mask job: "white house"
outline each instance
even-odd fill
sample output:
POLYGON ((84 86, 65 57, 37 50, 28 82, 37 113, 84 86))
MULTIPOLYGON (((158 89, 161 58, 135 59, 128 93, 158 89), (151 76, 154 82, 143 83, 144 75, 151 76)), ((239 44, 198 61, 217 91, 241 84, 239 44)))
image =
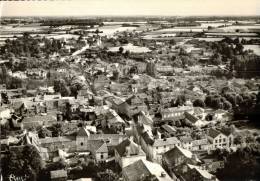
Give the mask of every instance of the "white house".
POLYGON ((211 149, 213 150, 219 148, 228 148, 232 146, 233 146, 234 136, 229 130, 222 130, 220 131, 212 128, 208 130, 208 138, 211 143, 211 149))

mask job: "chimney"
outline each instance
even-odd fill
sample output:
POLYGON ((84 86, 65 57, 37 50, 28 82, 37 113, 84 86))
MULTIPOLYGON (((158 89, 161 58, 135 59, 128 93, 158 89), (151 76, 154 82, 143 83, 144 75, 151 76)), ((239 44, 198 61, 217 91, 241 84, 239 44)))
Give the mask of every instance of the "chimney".
POLYGON ((132 136, 131 135, 129 139, 131 143, 132 142, 134 141, 134 137, 132 136))
POLYGON ((126 157, 130 157, 130 146, 126 146, 126 157))
POLYGON ((196 154, 192 154, 192 160, 197 161, 198 159, 196 154))
POLYGON ((161 177, 166 177, 166 173, 165 172, 161 172, 161 177))

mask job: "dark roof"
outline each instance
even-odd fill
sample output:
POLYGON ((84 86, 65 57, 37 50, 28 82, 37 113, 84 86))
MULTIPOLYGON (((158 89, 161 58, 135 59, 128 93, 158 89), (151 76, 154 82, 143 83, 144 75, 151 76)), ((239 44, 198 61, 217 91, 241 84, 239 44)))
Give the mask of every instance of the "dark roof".
POLYGON ((77 136, 82 136, 82 137, 86 136, 90 136, 88 135, 90 134, 86 128, 82 127, 81 127, 77 134, 77 136))
POLYGON ((124 168, 123 167, 123 171, 126 175, 128 180, 131 181, 139 181, 141 176, 149 176, 151 174, 147 167, 145 165, 143 161, 141 160, 139 160, 135 162, 134 163, 129 165, 124 168))
POLYGON ((223 128, 219 131, 222 131, 220 132, 227 136, 231 135, 232 133, 231 129, 229 128, 223 128))
POLYGON ((208 136, 212 137, 213 138, 217 137, 220 133, 221 134, 222 133, 212 128, 210 130, 209 128, 208 136))
POLYGON ((115 147, 115 149, 121 157, 125 155, 126 155, 127 149, 125 148, 129 147, 130 149, 129 151, 131 152, 128 154, 132 155, 136 155, 140 153, 144 153, 139 151, 141 150, 140 149, 139 146, 132 141, 131 141, 128 139, 125 140, 120 143, 120 144, 115 147))
POLYGON ((138 96, 134 95, 132 96, 127 99, 126 100, 125 102, 130 105, 140 104, 144 103, 143 102, 138 96))
POLYGON ((88 140, 87 145, 87 149, 93 153, 98 152, 108 152, 107 146, 106 145, 104 141, 102 140, 88 140))
POLYGON ((199 119, 196 117, 187 112, 184 113, 186 119, 190 121, 192 123, 196 123, 199 119))
POLYGON ((163 124, 165 125, 162 125, 163 130, 164 129, 169 133, 175 133, 176 131, 177 130, 173 127, 167 124, 163 124))
POLYGON ((141 134, 142 137, 147 144, 152 145, 154 144, 154 140, 151 138, 147 132, 145 132, 141 134))

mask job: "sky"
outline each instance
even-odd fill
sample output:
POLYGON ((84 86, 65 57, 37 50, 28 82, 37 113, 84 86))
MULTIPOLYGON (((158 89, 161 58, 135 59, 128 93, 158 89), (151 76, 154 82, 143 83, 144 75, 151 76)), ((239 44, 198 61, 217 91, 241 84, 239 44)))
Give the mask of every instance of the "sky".
POLYGON ((260 0, 47 0, 43 1, 0 1, 0 15, 3 16, 86 16, 90 15, 103 16, 109 15, 114 16, 120 15, 125 16, 148 15, 158 15, 167 16, 176 15, 180 16, 205 15, 230 15, 237 16, 260 15, 260 0))

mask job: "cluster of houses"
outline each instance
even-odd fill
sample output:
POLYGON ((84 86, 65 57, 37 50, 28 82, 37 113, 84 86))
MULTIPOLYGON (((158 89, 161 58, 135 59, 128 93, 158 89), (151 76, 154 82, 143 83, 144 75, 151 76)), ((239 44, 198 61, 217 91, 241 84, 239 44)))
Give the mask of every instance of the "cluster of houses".
MULTIPOLYGON (((113 161, 117 163, 122 170, 122 176, 124 180, 131 181, 136 181, 143 177, 154 177, 161 181, 176 180, 218 180, 214 175, 214 172, 217 162, 220 169, 223 165, 222 161, 218 160, 211 163, 198 158, 197 154, 204 153, 208 154, 217 149, 227 149, 229 150, 234 148, 234 136, 231 130, 220 127, 208 127, 204 128, 205 117, 207 110, 202 108, 196 108, 188 104, 184 106, 166 108, 158 107, 156 112, 160 114, 159 117, 152 114, 148 107, 155 104, 152 94, 150 98, 145 94, 137 93, 124 98, 111 94, 109 91, 98 89, 97 96, 87 90, 81 90, 77 98, 73 97, 63 97, 59 94, 49 94, 38 95, 34 97, 21 97, 18 93, 22 94, 24 90, 8 90, 2 85, 1 93, 6 93, 10 98, 8 104, 3 104, 0 110, 1 124, 10 122, 14 130, 23 130, 24 134, 17 136, 8 136, 0 141, 2 146, 9 147, 20 145, 30 144, 36 147, 44 161, 50 161, 55 162, 64 159, 71 164, 71 155, 76 154, 91 156, 95 163, 100 163, 113 161), (48 128, 58 123, 65 123, 68 127, 64 134, 56 136, 51 135, 40 139, 36 131, 40 127, 48 128), (176 123, 181 121, 193 127, 188 130, 184 130, 180 131, 176 123), (191 136, 196 131, 200 136, 198 137, 191 136), (72 115, 69 120, 67 116, 68 112, 72 115), (17 93, 16 97, 12 97, 13 93, 17 93), (77 126, 80 122, 81 126, 77 126)), ((65 181, 68 176, 66 170, 53 170, 50 174, 54 181, 59 174, 65 181)), ((224 120, 223 115, 228 113, 221 111, 215 111, 214 119, 224 120)))
MULTIPOLYGON (((207 109, 193 106, 192 102, 198 98, 203 98, 207 95, 201 82, 194 81, 192 77, 179 76, 183 73, 187 75, 202 71, 201 67, 177 68, 163 62, 164 53, 159 56, 158 60, 151 59, 143 61, 128 60, 120 63, 101 60, 99 48, 103 46, 101 37, 97 35, 87 39, 83 35, 83 41, 87 44, 81 49, 73 52, 70 45, 72 40, 65 40, 67 48, 72 55, 68 57, 51 56, 50 59, 57 59, 61 62, 65 62, 74 67, 79 65, 84 66, 83 75, 76 74, 79 83, 84 84, 75 97, 65 97, 54 91, 54 87, 39 87, 33 91, 25 88, 13 89, 7 89, 5 85, 0 85, 0 117, 1 125, 9 125, 9 129, 16 132, 15 136, 9 134, 1 135, 2 156, 8 155, 8 150, 19 148, 27 144, 33 145, 38 151, 43 161, 47 163, 63 160, 71 167, 77 165, 78 161, 74 155, 80 155, 92 159, 96 165, 112 162, 119 166, 122 179, 126 181, 154 180, 163 181, 184 181, 195 180, 214 181, 218 180, 214 174, 218 168, 223 168, 223 160, 215 159, 210 160, 200 155, 209 155, 217 149, 224 149, 231 150, 235 149, 234 136, 231 129, 221 126, 231 119, 229 111, 207 109), (178 97, 185 94, 187 98, 182 105, 174 105, 178 97), (206 119, 209 114, 213 117, 210 121, 206 119), (87 86, 85 76, 90 78, 87 86), (45 129, 44 137, 40 132, 45 129)), ((44 80, 48 78, 49 70, 33 68, 22 72, 9 73, 14 77, 21 77, 25 79, 44 80)), ((49 175, 52 181, 69 180, 69 172, 65 169, 60 170, 51 170, 49 175)), ((208 56, 202 50, 183 46, 185 50, 198 59, 208 56)), ((168 52, 172 55, 176 55, 180 52, 174 48, 165 49, 166 45, 162 42, 156 45, 163 52, 168 52)), ((72 73, 63 67, 55 69, 56 73, 62 75, 72 73)), ((83 178, 76 181, 93 179, 91 178, 83 178)), ((217 91, 210 87, 208 91, 217 91)))

